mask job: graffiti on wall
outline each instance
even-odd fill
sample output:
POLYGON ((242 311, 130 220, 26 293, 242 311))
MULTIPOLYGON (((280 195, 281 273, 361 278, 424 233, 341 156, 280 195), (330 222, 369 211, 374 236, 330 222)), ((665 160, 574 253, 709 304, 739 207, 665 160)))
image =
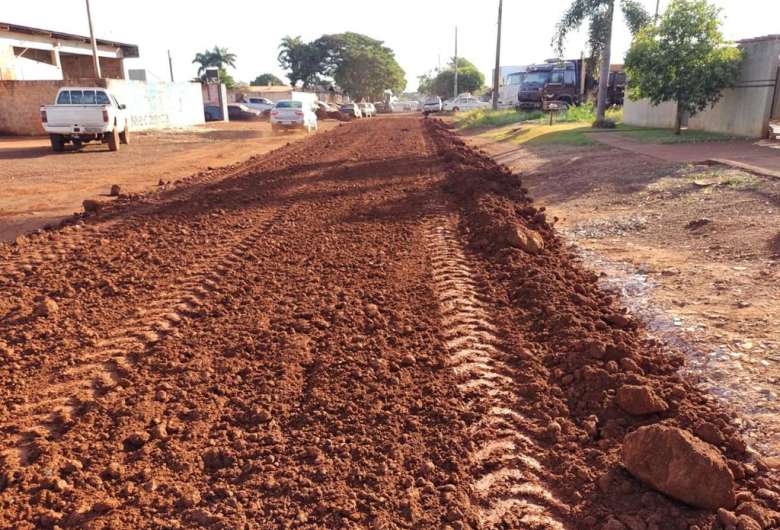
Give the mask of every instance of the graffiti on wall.
POLYGON ((119 103, 125 105, 130 116, 131 127, 136 130, 165 128, 172 127, 186 127, 204 122, 203 105, 200 83, 183 83, 151 82, 120 80, 108 80, 108 88, 115 96, 119 103))
POLYGON ((131 127, 136 130, 143 128, 150 128, 170 126, 171 122, 170 117, 166 112, 161 114, 147 114, 139 115, 131 114, 130 119, 131 127))

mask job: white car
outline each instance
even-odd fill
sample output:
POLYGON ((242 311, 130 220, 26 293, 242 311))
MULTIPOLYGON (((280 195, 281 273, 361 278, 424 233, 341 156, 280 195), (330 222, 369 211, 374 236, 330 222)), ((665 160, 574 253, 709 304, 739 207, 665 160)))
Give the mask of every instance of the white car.
POLYGON ((423 113, 427 114, 432 113, 441 112, 443 107, 442 101, 439 96, 431 96, 426 99, 423 104, 423 113))
POLYGON ((242 103, 248 107, 263 112, 271 110, 274 106, 274 102, 266 98, 256 97, 245 97, 242 103))
POLYGON ((318 122, 316 115, 310 104, 295 100, 281 100, 276 103, 270 114, 270 119, 271 127, 274 132, 285 129, 304 128, 309 132, 313 130, 317 130, 318 122))
POLYGON ((118 151, 120 143, 125 144, 129 143, 129 120, 125 112, 126 106, 119 103, 113 95, 103 88, 95 87, 64 87, 58 90, 54 105, 45 105, 40 108, 41 121, 44 129, 49 135, 52 148, 55 152, 61 152, 68 142, 79 148, 84 142, 97 141, 108 144, 110 151, 118 151))
POLYGON ((461 95, 453 99, 443 102, 443 110, 446 111, 456 112, 490 107, 490 104, 482 101, 475 97, 470 95, 461 95))
POLYGON ((374 117, 376 114, 376 108, 372 103, 364 102, 362 103, 358 103, 361 113, 363 117, 374 117))

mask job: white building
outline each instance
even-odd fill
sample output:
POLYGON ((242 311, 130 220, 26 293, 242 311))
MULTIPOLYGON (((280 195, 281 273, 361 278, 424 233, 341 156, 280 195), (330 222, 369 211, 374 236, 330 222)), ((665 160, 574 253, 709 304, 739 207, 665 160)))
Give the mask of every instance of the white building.
MULTIPOLYGON (((95 78, 91 44, 89 37, 0 22, 0 80, 61 80, 91 78, 95 78)), ((139 57, 138 45, 96 39, 102 77, 110 79, 125 79, 124 59, 139 57)))

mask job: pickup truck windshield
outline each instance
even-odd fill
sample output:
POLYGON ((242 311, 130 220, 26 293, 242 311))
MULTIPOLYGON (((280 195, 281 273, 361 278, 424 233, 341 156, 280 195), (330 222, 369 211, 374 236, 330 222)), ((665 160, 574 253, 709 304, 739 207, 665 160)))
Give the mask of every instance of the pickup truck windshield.
POLYGON ((541 71, 539 72, 528 72, 523 75, 522 86, 524 88, 540 88, 544 86, 550 79, 550 71, 541 71))
POLYGON ((109 105, 110 101, 106 93, 102 91, 86 90, 70 90, 60 92, 56 102, 58 104, 91 105, 89 104, 109 105))

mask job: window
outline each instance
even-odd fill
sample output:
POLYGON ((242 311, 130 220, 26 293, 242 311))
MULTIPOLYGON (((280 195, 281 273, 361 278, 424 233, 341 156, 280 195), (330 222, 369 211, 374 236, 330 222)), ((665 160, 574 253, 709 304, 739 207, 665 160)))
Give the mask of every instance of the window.
POLYGON ((554 70, 551 75, 549 83, 553 84, 563 84, 564 80, 564 71, 560 70, 554 70))
POLYGON ((57 104, 71 104, 70 91, 62 91, 58 96, 56 103, 57 104))
POLYGON ((87 90, 83 91, 75 90, 71 92, 71 103, 84 105, 95 104, 95 90, 87 90))
POLYGON ((96 92, 96 100, 97 104, 104 105, 110 105, 110 101, 106 93, 101 91, 97 91, 99 92, 96 92))
POLYGON ((285 100, 277 102, 276 107, 277 108, 302 108, 302 103, 299 101, 294 101, 285 100))
POLYGON ((564 73, 564 83, 568 86, 574 86, 576 83, 576 79, 575 72, 572 70, 566 70, 564 73))

